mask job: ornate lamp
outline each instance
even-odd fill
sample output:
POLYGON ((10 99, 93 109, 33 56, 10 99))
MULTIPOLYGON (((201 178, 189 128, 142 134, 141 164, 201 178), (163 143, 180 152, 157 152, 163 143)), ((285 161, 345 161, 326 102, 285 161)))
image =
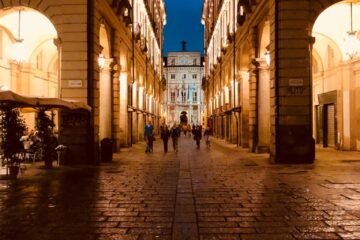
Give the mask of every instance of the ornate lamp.
POLYGON ((105 65, 106 61, 105 56, 101 53, 100 52, 98 59, 98 64, 101 70, 102 69, 106 66, 105 65))
POLYGON ((270 65, 271 61, 270 50, 269 51, 269 46, 266 47, 265 58, 267 65, 270 65))
POLYGON ((12 45, 11 58, 12 59, 19 64, 23 62, 25 62, 25 49, 26 51, 23 41, 25 40, 21 38, 21 10, 19 10, 18 19, 18 36, 19 37, 15 38, 15 43, 12 45))
POLYGON ((349 57, 351 59, 357 56, 359 52, 359 40, 357 36, 358 31, 353 30, 353 4, 354 3, 350 2, 350 31, 347 32, 347 35, 344 40, 346 49, 346 53, 349 57))

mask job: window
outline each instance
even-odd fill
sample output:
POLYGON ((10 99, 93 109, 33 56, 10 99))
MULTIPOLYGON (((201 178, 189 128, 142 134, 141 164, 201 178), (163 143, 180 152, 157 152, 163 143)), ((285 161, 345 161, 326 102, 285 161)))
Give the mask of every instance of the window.
POLYGON ((197 65, 197 59, 195 57, 193 60, 193 65, 197 65))
POLYGON ((175 65, 175 59, 172 59, 171 61, 171 65, 175 65))
POLYGON ((193 102, 197 102, 197 92, 193 92, 193 102))
POLYGON ((184 92, 181 92, 182 102, 185 103, 186 101, 186 92, 182 91, 184 92))
POLYGON ((175 74, 171 74, 171 79, 175 79, 176 75, 175 74))
POLYGON ((183 79, 186 79, 186 74, 183 74, 183 79))
POLYGON ((192 77, 193 79, 197 79, 197 74, 193 74, 192 77))
POLYGON ((171 92, 171 102, 174 103, 175 101, 175 92, 171 92))

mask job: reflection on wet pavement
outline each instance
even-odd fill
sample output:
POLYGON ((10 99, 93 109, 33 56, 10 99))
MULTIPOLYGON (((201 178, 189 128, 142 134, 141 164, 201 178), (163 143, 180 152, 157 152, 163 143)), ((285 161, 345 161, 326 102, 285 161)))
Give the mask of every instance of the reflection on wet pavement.
POLYGON ((67 167, 46 172, 14 181, 0 181, 0 240, 34 239, 65 240, 112 239, 271 239, 360 239, 360 178, 358 174, 360 167, 360 153, 341 153, 330 150, 321 150, 317 155, 319 159, 314 165, 270 165, 266 159, 266 155, 257 155, 215 144, 209 149, 202 148, 198 151, 192 139, 182 137, 180 144, 180 152, 163 154, 161 150, 160 141, 156 142, 155 153, 146 155, 142 143, 129 150, 116 155, 116 159, 113 163, 90 167, 67 167))

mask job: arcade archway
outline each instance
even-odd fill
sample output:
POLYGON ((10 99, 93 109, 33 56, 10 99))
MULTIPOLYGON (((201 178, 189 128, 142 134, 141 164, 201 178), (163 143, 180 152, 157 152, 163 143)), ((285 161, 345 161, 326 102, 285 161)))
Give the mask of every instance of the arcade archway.
MULTIPOLYGON (((60 56, 58 48, 59 41, 57 32, 51 21, 44 15, 38 11, 33 9, 21 6, 3 9, 0 10, 0 90, 10 90, 18 94, 29 96, 42 97, 60 97, 60 69, 59 60, 60 56), (36 31, 33 30, 36 25, 36 31)), ((30 129, 34 128, 34 113, 26 113, 25 118, 30 129)))
POLYGON ((312 46, 312 77, 313 99, 313 132, 316 143, 323 147, 329 147, 342 150, 360 150, 360 131, 358 127, 360 123, 360 50, 359 44, 360 14, 360 1, 342 1, 329 7, 320 14, 313 25, 312 35, 314 42, 312 46))
POLYGON ((105 24, 101 24, 99 32, 100 43, 102 50, 99 59, 100 74, 99 93, 99 139, 101 140, 105 138, 112 138, 112 85, 111 66, 113 59, 111 58, 110 39, 107 28, 105 24))

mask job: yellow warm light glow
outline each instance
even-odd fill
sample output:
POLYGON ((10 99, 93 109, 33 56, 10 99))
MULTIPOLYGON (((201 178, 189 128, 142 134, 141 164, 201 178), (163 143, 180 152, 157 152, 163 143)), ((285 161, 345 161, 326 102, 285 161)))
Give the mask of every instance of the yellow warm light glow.
POLYGON ((119 77, 120 85, 120 98, 125 99, 127 98, 127 73, 125 72, 121 72, 119 77))
POLYGON ((16 41, 10 48, 11 54, 10 58, 18 62, 28 62, 34 51, 34 48, 38 47, 42 43, 47 41, 50 39, 56 39, 58 38, 56 30, 50 20, 41 13, 22 6, 20 23, 21 27, 19 32, 19 17, 18 8, 11 8, 2 11, 2 15, 0 19, 0 25, 10 31, 13 36, 16 36, 16 41), (36 26, 36 33, 42 33, 40 34, 34 34, 34 26, 36 26))
POLYGON ((271 64, 271 60, 270 53, 269 51, 266 51, 265 55, 265 59, 268 66, 269 65, 271 64))
POLYGON ((352 30, 355 32, 360 29, 360 4, 353 4, 352 9, 353 7, 352 26, 351 25, 350 7, 348 2, 341 2, 330 7, 319 16, 316 21, 313 28, 313 35, 318 39, 319 34, 326 37, 340 49, 342 56, 343 60, 347 60, 350 59, 360 52, 360 48, 356 34, 351 34, 352 30))
POLYGON ((140 86, 139 89, 139 108, 142 109, 143 109, 143 103, 142 98, 143 100, 144 87, 140 86))
POLYGON ((103 69, 105 66, 106 61, 104 55, 101 53, 98 58, 98 64, 101 69, 103 69))
POLYGON ((12 59, 18 63, 21 63, 26 61, 26 51, 27 51, 24 44, 22 40, 16 40, 14 44, 12 45, 11 54, 11 59, 12 59))
POLYGON ((244 7, 242 6, 240 6, 240 15, 243 16, 244 16, 244 7))
POLYGON ((360 45, 359 40, 357 37, 356 32, 350 32, 349 31, 348 36, 345 37, 344 42, 344 48, 346 53, 349 57, 351 59, 355 57, 356 57, 359 52, 359 47, 360 45))
POLYGON ((128 81, 127 80, 127 72, 121 72, 119 78, 120 82, 128 81))
POLYGON ((0 91, 7 91, 11 89, 6 85, 0 85, 0 91))

